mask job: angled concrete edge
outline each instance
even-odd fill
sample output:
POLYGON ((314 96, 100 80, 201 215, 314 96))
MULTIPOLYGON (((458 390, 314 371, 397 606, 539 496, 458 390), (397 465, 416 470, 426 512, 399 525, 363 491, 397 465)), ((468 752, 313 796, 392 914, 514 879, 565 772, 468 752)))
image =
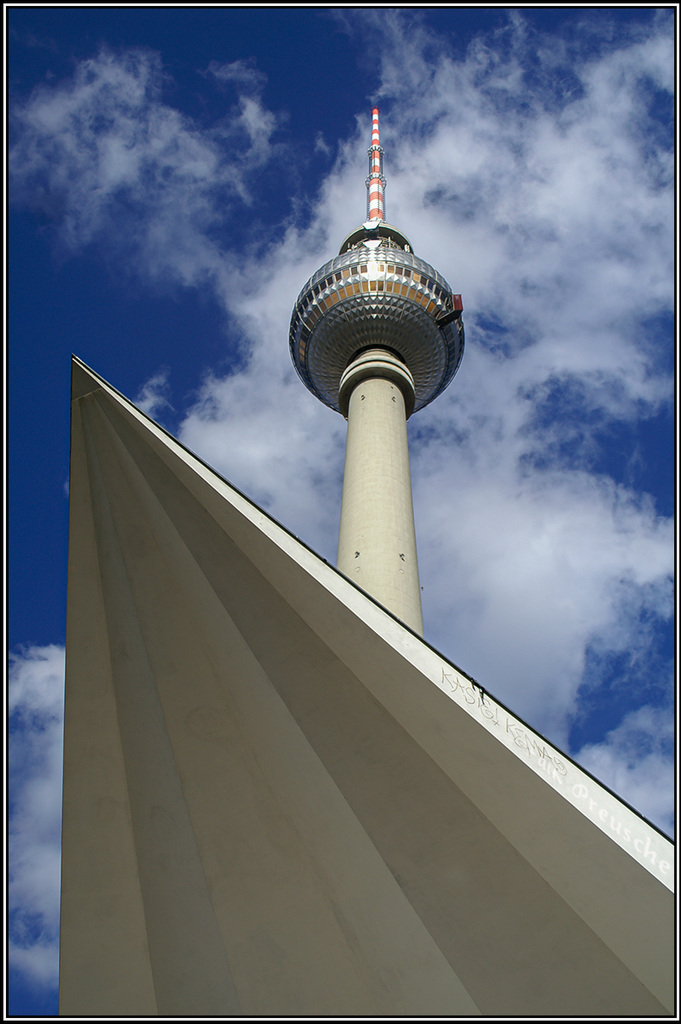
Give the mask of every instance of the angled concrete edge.
MULTIPOLYGON (((74 454, 84 478, 72 494, 65 784, 82 776, 88 736, 101 727, 120 770, 110 781, 112 805, 131 806, 132 820, 118 853, 134 906, 117 935, 134 934, 157 991, 164 932, 149 910, 165 897, 146 880, 140 864, 154 863, 154 840, 139 838, 131 764, 144 764, 144 742, 132 711, 144 687, 159 694, 164 713, 147 709, 158 725, 157 751, 165 750, 169 772, 188 773, 205 752, 185 751, 170 712, 179 696, 165 697, 161 647, 152 640, 164 598, 151 583, 168 565, 206 611, 196 633, 185 643, 214 666, 225 654, 220 637, 235 629, 230 651, 240 650, 249 696, 236 689, 234 699, 247 701, 262 682, 262 708, 274 715, 293 714, 295 726, 282 717, 279 729, 310 763, 306 773, 340 796, 336 820, 350 814, 338 845, 360 828, 354 846, 369 878, 382 877, 386 899, 429 965, 434 1012, 500 1012, 489 991, 489 974, 475 966, 475 939, 449 935, 444 906, 462 882, 488 930, 478 953, 498 941, 497 962, 506 948, 491 932, 506 926, 511 949, 518 917, 542 907, 563 929, 567 952, 552 984, 560 1002, 578 1012, 579 949, 588 950, 594 974, 584 997, 593 1010, 600 984, 612 1000, 621 991, 622 1005, 671 1009, 673 998, 673 846, 664 836, 189 452, 78 359, 73 358, 74 454), (249 582, 242 602, 214 595, 228 593, 230 580, 205 576, 195 566, 211 562, 200 545, 216 529, 249 582), (205 526, 192 542, 184 505, 168 512, 162 494, 166 478, 175 480, 204 516, 205 526), (258 635, 256 598, 291 620, 276 657, 271 652, 277 624, 267 626, 267 641, 258 635), (94 673, 102 694, 96 711, 77 722, 69 692, 87 686, 94 673), (291 667, 301 650, 310 651, 305 699, 291 667), (428 850, 405 857, 422 815, 424 835, 433 831, 428 850), (340 742, 324 704, 355 725, 340 742), (123 663, 149 679, 130 691, 123 663), (135 515, 152 525, 144 543, 135 515), (105 582, 85 584, 83 565, 105 582), (448 821, 447 799, 457 805, 458 820, 448 821), (369 849, 379 851, 382 866, 370 867, 369 849), (383 760, 377 767, 382 731, 386 730, 383 760), (380 774, 380 796, 367 794, 380 774), (475 869, 476 859, 487 865, 484 878, 475 869), (141 623, 117 632, 133 616, 141 623), (401 893, 391 893, 397 877, 401 893)), ((287 1002, 284 982, 269 1004, 253 991, 210 885, 205 888, 201 857, 187 848, 187 863, 196 863, 195 896, 185 910, 196 918, 198 931, 216 936, 204 949, 227 948, 227 961, 212 964, 207 951, 195 970, 212 992, 205 1011, 232 1006, 244 1012, 273 1012, 287 1002)), ((209 815, 201 832, 185 778, 166 799, 201 849, 217 827, 209 815)), ((535 950, 530 936, 541 930, 541 915, 525 922, 525 968, 541 976, 560 956, 560 934, 552 936, 557 949, 535 950)), ((510 964, 497 968, 508 987, 505 1005, 519 1012, 552 1012, 546 1002, 524 1005, 529 982, 510 964)), ((163 1012, 142 968, 126 966, 139 981, 131 1012, 163 1012)), ((65 857, 84 841, 85 828, 75 803, 65 818, 65 857)), ((377 1012, 419 1012, 424 992, 391 1005, 375 994, 377 1012)), ((79 880, 67 864, 67 906, 79 880)), ((85 928, 76 911, 64 933, 85 928)), ((323 1006, 312 993, 307 1008, 311 1013, 323 1006)), ((182 615, 180 597, 167 614, 182 615)), ((253 738, 262 723, 249 717, 253 738)), ((378 942, 367 933, 367 950, 378 942)))

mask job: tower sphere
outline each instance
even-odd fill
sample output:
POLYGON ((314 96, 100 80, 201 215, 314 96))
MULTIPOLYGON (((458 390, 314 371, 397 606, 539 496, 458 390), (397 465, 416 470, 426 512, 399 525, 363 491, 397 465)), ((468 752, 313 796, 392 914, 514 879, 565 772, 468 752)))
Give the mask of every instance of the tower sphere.
MULTIPOLYGON (((409 241, 398 229, 385 222, 383 151, 380 142, 378 107, 372 111, 372 137, 368 151, 367 220, 345 238, 338 256, 321 267, 304 286, 295 304, 290 324, 290 351, 295 368, 308 389, 324 403, 346 415, 344 392, 340 388, 341 376, 357 355, 367 348, 389 349, 405 364, 413 381, 413 412, 426 406, 447 387, 460 365, 464 344, 461 295, 454 295, 449 285, 429 264, 414 255, 409 241)), ((411 385, 407 414, 412 411, 411 385)))
POLYGON ((340 378, 353 357, 364 348, 378 346, 392 349, 405 363, 414 379, 414 412, 427 405, 447 387, 460 365, 464 344, 461 299, 431 265, 414 255, 408 240, 399 230, 376 216, 358 227, 344 240, 339 255, 321 267, 304 286, 295 304, 290 324, 290 351, 295 368, 308 389, 332 409, 345 412, 339 404, 340 378))

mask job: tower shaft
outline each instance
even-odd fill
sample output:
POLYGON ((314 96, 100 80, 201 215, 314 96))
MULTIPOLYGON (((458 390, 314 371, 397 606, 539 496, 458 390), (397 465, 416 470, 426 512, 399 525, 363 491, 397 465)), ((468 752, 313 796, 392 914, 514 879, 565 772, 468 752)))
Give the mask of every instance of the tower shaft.
POLYGON ((376 348, 361 353, 350 365, 341 379, 341 403, 347 406, 348 425, 337 566, 340 570, 422 636, 423 627, 407 438, 406 419, 414 400, 413 380, 405 365, 386 349, 376 348))

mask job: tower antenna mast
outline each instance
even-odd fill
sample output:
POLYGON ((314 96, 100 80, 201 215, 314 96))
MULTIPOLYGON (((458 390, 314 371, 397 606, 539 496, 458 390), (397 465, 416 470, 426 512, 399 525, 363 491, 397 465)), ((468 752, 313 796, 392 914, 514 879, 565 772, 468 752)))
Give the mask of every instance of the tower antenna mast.
POLYGON ((372 108, 372 126, 371 145, 368 150, 369 162, 369 175, 365 182, 367 189, 367 220, 385 220, 385 194, 386 180, 383 174, 383 150, 380 144, 379 117, 379 108, 372 108))

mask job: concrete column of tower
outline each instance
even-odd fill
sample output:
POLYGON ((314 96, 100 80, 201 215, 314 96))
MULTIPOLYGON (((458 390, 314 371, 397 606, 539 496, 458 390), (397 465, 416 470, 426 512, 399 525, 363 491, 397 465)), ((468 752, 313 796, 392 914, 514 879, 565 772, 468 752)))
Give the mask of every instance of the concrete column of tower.
POLYGON ((348 421, 344 478, 337 565, 339 569, 421 635, 423 628, 407 439, 406 421, 414 406, 414 382, 411 374, 401 359, 387 349, 378 347, 363 351, 351 361, 340 380, 339 404, 348 421))

